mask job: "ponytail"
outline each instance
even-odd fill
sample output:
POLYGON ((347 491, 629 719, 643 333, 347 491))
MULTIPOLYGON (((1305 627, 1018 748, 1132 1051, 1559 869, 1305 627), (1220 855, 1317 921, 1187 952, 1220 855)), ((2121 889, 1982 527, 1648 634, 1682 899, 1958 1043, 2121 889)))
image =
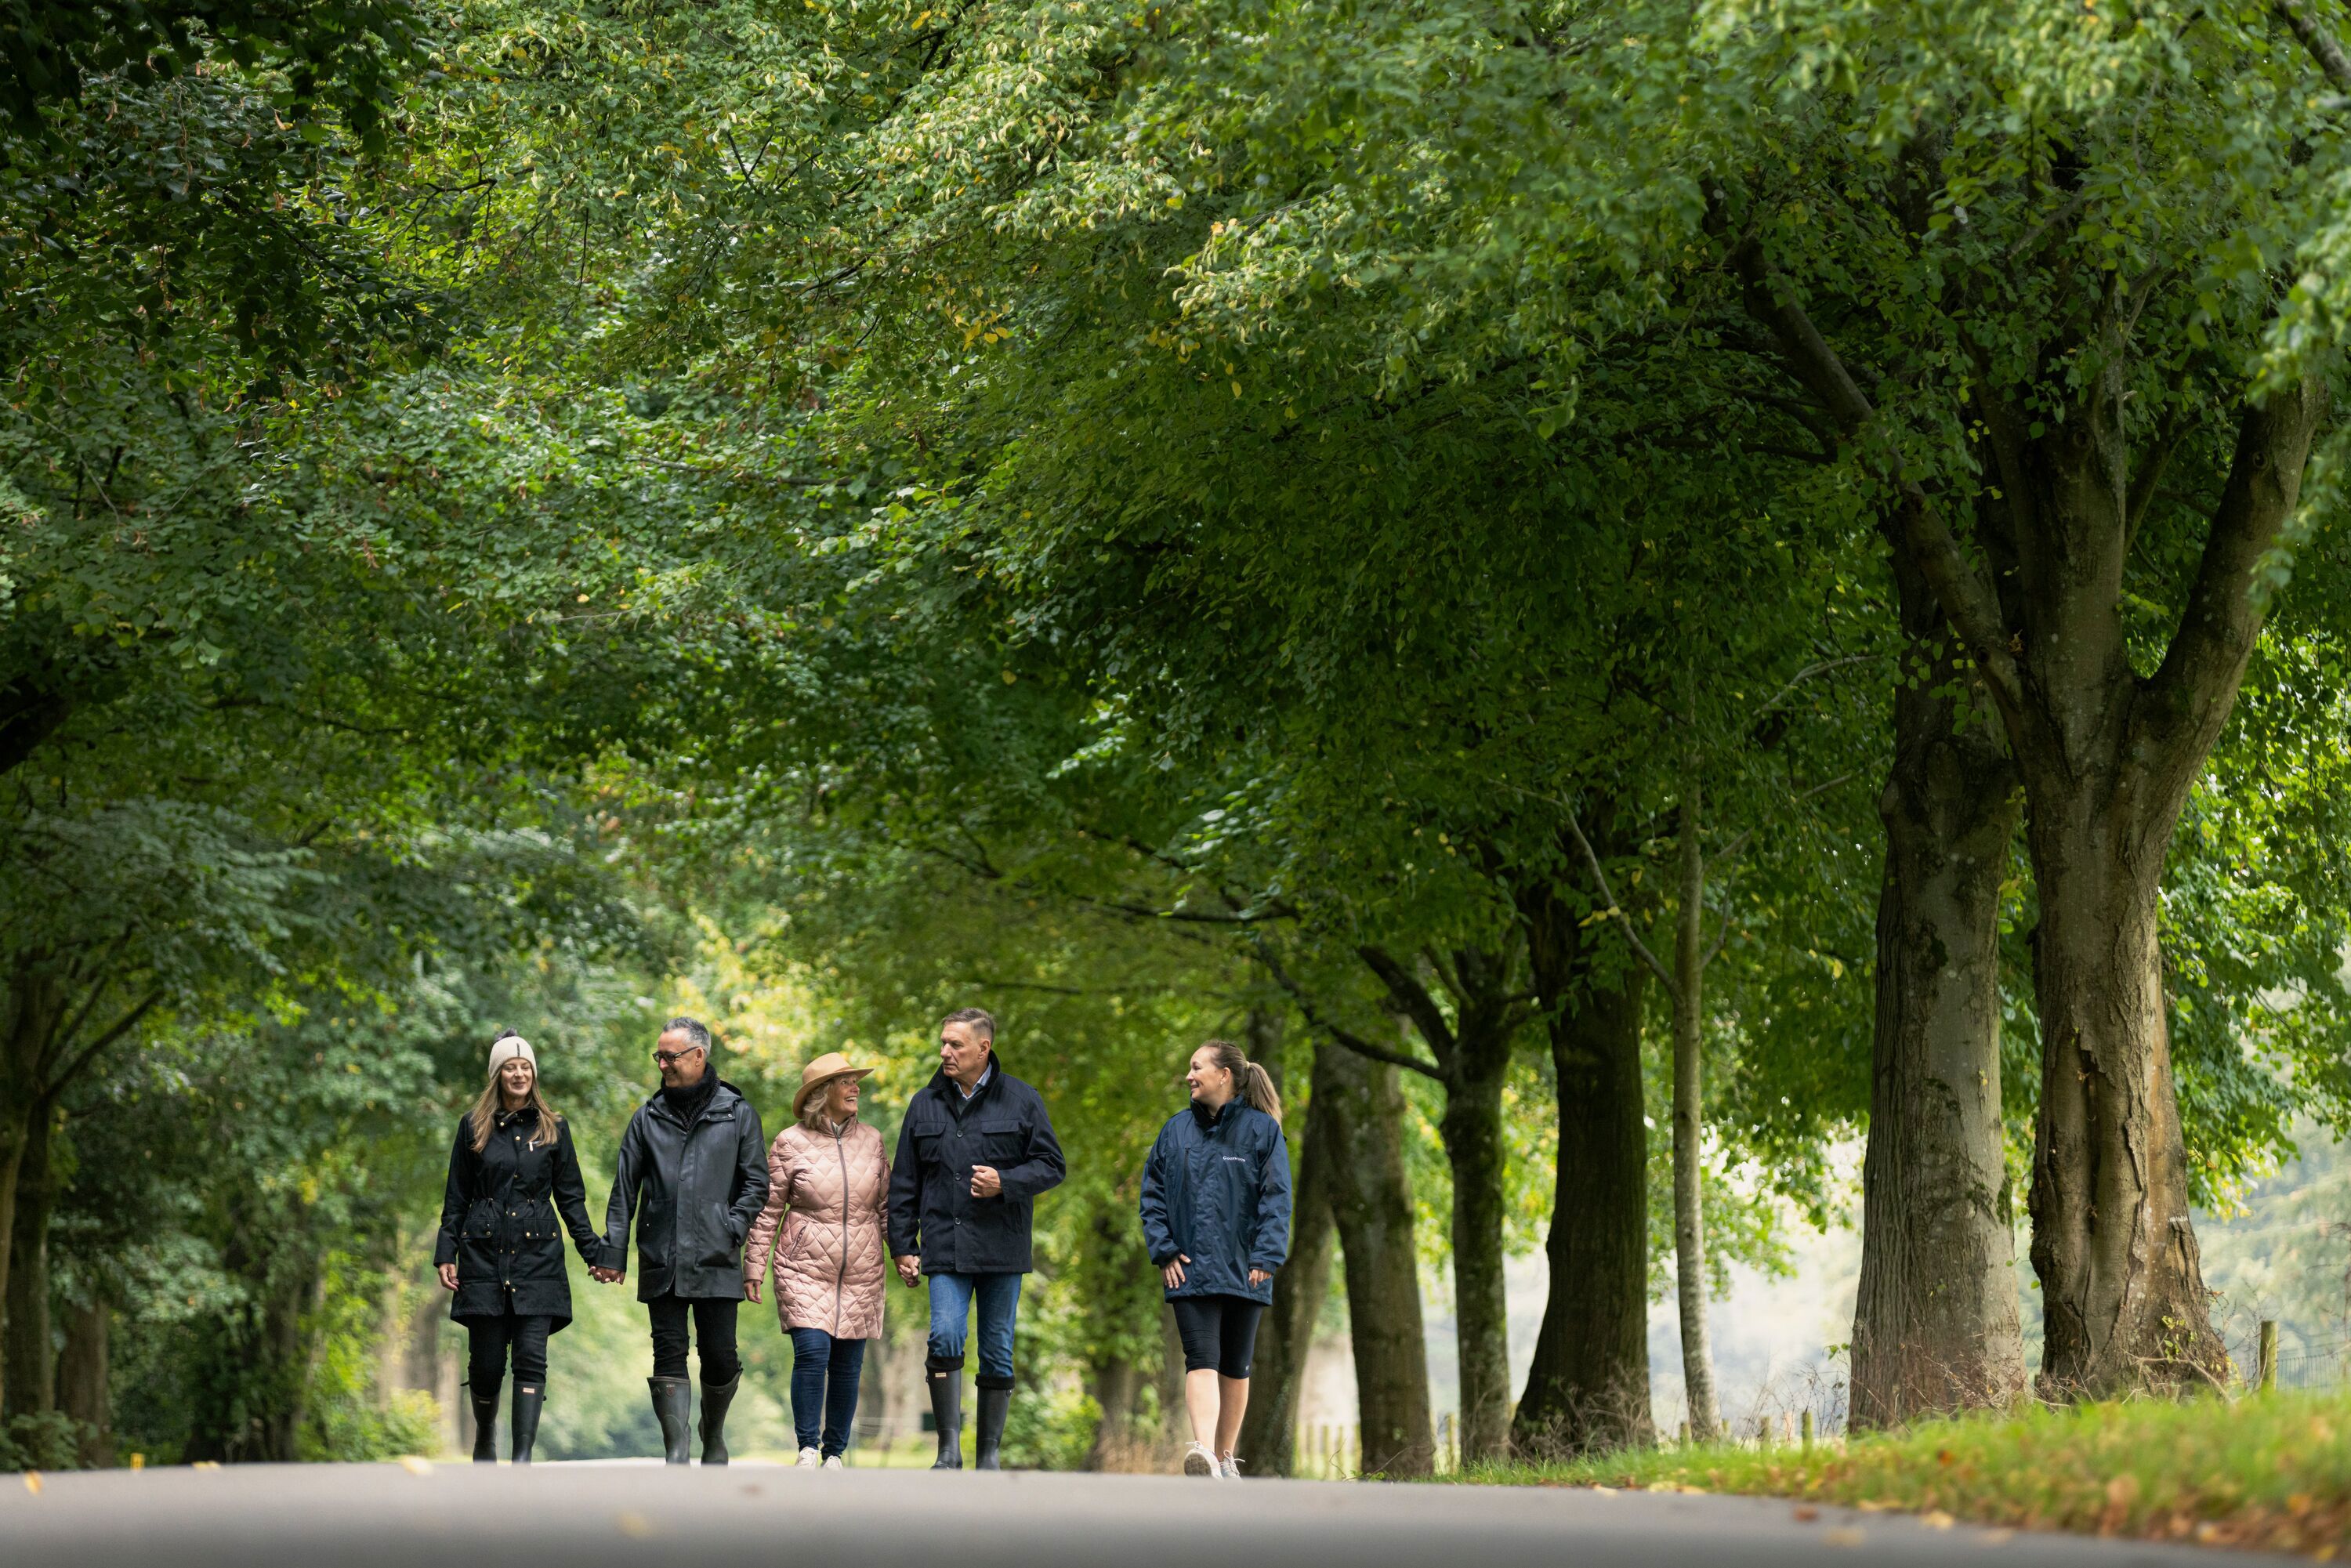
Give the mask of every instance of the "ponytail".
POLYGON ((1234 1076, 1238 1096, 1254 1109, 1280 1123, 1283 1114, 1280 1097, 1269 1072, 1262 1066, 1249 1060, 1238 1046, 1228 1040, 1213 1039, 1205 1042, 1203 1048, 1210 1051, 1216 1064, 1234 1076))

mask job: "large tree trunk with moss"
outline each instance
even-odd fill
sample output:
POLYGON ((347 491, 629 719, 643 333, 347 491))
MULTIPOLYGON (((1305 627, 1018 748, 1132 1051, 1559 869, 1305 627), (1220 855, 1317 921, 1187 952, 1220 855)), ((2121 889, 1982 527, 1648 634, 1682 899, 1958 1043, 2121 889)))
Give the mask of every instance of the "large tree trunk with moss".
POLYGON ((1330 1279, 1333 1221, 1328 1197, 1330 1143, 1319 1113, 1310 1106, 1297 1157, 1292 1226, 1288 1260, 1275 1277, 1272 1303, 1261 1322, 1252 1366, 1251 1396, 1239 1437, 1239 1452, 1254 1475, 1288 1477, 1295 1473, 1297 1428, 1308 1358, 1330 1279))
POLYGON ((1350 1050, 1329 1049, 1317 1051, 1311 1099, 1316 1117, 1328 1117, 1332 1148, 1330 1201, 1343 1254, 1359 1401, 1363 1469, 1397 1478, 1425 1477, 1434 1471, 1434 1448, 1411 1191, 1403 1152, 1404 1103, 1393 1067, 1371 1061, 1350 1050))
POLYGON ((1599 937, 1549 884, 1520 895, 1537 991, 1547 1016, 1557 1090, 1558 1144, 1552 1218, 1546 1245, 1550 1289, 1512 1431, 1513 1446, 1524 1456, 1544 1459, 1644 1444, 1653 1437, 1647 1342, 1647 1142, 1640 1053, 1645 972, 1626 955, 1603 971, 1593 966, 1599 937))
POLYGON ((2026 1386, 2001 1113, 2000 903, 2019 810, 2013 770, 1979 687, 1969 717, 1950 699, 1970 681, 1926 583, 1899 559, 1895 565, 1908 651, 1894 690, 1895 758, 1879 805, 1887 845, 1878 915, 1871 1115, 1864 1173, 1863 1255, 1853 1333, 1852 1422, 1865 1428, 2014 1399, 2026 1386))
MULTIPOLYGON (((16 1238, 20 1185, 37 1120, 44 1113, 47 1087, 43 1070, 67 1014, 67 989, 33 963, 18 961, 10 971, 5 992, 0 992, 0 1342, 5 1342, 16 1238)), ((5 1351, 0 1351, 0 1409, 14 1409, 23 1395, 11 1385, 5 1351)))
POLYGON ((47 1241, 56 1193, 53 1151, 56 1115, 44 1105, 30 1117, 20 1155, 5 1292, 5 1330, 0 1330, 0 1354, 5 1360, 5 1398, 0 1398, 0 1413, 10 1418, 54 1409, 55 1367, 47 1241))

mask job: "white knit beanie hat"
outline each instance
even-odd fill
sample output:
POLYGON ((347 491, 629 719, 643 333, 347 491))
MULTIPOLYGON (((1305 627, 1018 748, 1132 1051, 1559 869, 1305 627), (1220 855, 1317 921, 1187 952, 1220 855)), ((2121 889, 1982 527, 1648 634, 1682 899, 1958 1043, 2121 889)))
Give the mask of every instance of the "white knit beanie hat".
POLYGON ((527 1040, 517 1034, 507 1034, 492 1044, 489 1056, 489 1075, 494 1078, 507 1062, 518 1058, 530 1063, 536 1074, 536 1058, 532 1048, 527 1040))

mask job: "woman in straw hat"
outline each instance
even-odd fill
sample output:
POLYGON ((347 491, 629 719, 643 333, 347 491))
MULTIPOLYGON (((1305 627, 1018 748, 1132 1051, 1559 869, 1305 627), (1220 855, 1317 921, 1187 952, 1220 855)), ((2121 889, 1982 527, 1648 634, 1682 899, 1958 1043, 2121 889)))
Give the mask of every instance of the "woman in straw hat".
POLYGON ((758 1301, 773 1260, 778 1314, 794 1350, 791 1397, 801 1468, 841 1469, 856 1406, 865 1341, 883 1333, 888 1163, 880 1132, 858 1119, 861 1081, 871 1071, 833 1051, 807 1063, 793 1103, 794 1119, 774 1140, 768 1156, 771 1188, 765 1207, 750 1233, 745 1257, 747 1299, 758 1301))
POLYGON ((496 1463, 496 1417, 509 1358, 516 1383, 510 1422, 513 1462, 530 1463, 545 1394, 548 1339, 573 1316, 561 1246, 564 1230, 590 1264, 601 1262, 603 1241, 587 1214, 584 1184, 568 1126, 542 1097, 531 1044, 509 1030, 490 1046, 488 1082, 458 1126, 448 1168, 435 1261, 442 1284, 455 1293, 451 1314, 469 1331, 469 1397, 475 1421, 475 1460, 496 1463))

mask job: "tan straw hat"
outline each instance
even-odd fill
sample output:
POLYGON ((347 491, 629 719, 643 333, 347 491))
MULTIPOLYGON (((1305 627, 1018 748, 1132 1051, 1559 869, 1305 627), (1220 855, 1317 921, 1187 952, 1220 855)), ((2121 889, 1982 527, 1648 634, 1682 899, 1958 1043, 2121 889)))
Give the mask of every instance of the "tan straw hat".
POLYGON ((794 1118, 804 1116, 810 1096, 841 1077, 861 1078, 873 1071, 873 1068, 854 1066, 843 1053, 829 1052, 804 1065, 801 1082, 793 1102, 794 1118))

